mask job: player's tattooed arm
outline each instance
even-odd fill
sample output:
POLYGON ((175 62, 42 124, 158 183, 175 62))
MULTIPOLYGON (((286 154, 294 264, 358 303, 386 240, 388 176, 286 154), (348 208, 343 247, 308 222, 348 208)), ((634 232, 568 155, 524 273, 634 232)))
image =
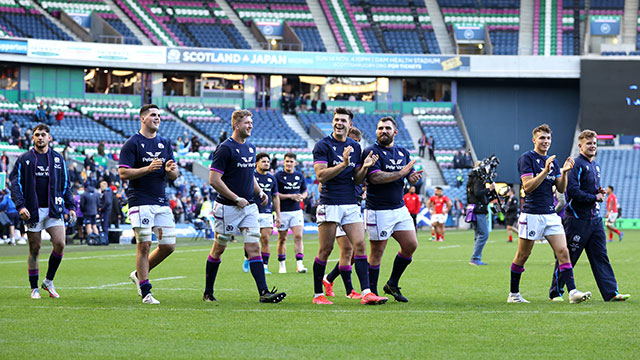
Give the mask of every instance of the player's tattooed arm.
POLYGON ((363 183, 369 168, 375 164, 378 160, 379 156, 376 154, 374 155, 372 150, 367 155, 363 162, 362 166, 355 169, 354 174, 354 180, 358 185, 363 183))
POLYGON ((416 161, 412 160, 400 170, 391 172, 381 171, 374 172, 370 174, 368 180, 373 184, 383 184, 392 182, 402 178, 408 175, 413 167, 416 161))

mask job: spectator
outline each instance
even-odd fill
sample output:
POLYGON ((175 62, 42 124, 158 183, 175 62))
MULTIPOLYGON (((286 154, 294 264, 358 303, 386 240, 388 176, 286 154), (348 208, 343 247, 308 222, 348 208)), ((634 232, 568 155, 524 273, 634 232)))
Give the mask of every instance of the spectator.
POLYGON ((463 160, 464 168, 472 168, 473 166, 473 161, 469 150, 464 153, 464 156, 463 160))
POLYGON ((41 102, 37 109, 35 115, 35 120, 36 122, 45 123, 46 121, 46 113, 45 111, 42 103, 41 102))
POLYGON ((419 155, 420 157, 424 157, 425 153, 425 149, 427 144, 427 139, 426 134, 423 133, 422 136, 419 141, 419 155))
POLYGON ((228 135, 226 131, 224 130, 222 130, 220 135, 219 138, 218 144, 222 143, 224 141, 228 138, 228 135))
POLYGON ((118 229, 121 222, 124 218, 124 214, 122 212, 122 203, 121 199, 122 197, 121 192, 118 191, 117 187, 113 186, 112 189, 112 210, 109 227, 112 223, 118 229))
POLYGON ((460 170, 459 168, 456 174, 456 187, 460 187, 463 183, 463 176, 461 168, 460 170))
POLYGON ((462 152, 458 150, 457 152, 456 150, 453 160, 453 168, 456 169, 460 169, 464 168, 463 163, 463 157, 461 153, 462 152))
POLYGON ((429 136, 427 145, 428 143, 429 159, 431 160, 435 160, 435 156, 434 152, 435 148, 435 142, 432 136, 429 136))
POLYGON ((80 208, 83 214, 84 218, 84 224, 86 227, 86 232, 87 238, 94 234, 98 235, 98 231, 97 226, 96 219, 98 215, 99 195, 95 190, 94 186, 87 186, 85 192, 81 195, 80 200, 80 208))
POLYGON ((1 156, 0 157, 0 171, 3 172, 9 173, 8 169, 9 163, 9 159, 5 151, 3 151, 1 156))
POLYGON ((201 144, 197 135, 193 135, 191 139, 191 147, 190 151, 195 153, 199 152, 199 147, 200 149, 201 144))
POLYGON ((317 99, 314 98, 311 102, 311 112, 317 112, 317 101, 318 103, 317 99))
POLYGON ((6 132, 7 134, 5 126, 7 126, 6 122, 4 117, 0 117, 0 140, 2 141, 6 141, 7 139, 6 132))
POLYGON ((102 228, 102 232, 106 234, 106 238, 108 238, 108 232, 109 226, 111 222, 110 219, 112 211, 113 201, 113 193, 111 189, 106 181, 102 181, 100 184, 100 188, 101 192, 99 210, 100 219, 102 228))
POLYGON ((64 117, 64 111, 61 109, 60 109, 56 112, 55 117, 56 123, 57 125, 61 125, 62 121, 64 117))
POLYGON ((321 104, 320 109, 320 114, 325 114, 327 111, 327 107, 326 102, 323 101, 321 104))
POLYGON ((31 129, 27 129, 23 137, 22 135, 20 139, 21 147, 22 149, 29 150, 31 146, 32 131, 31 129))
POLYGON ((12 142, 10 142, 14 145, 20 146, 20 141, 22 136, 21 131, 21 129, 18 122, 14 120, 13 126, 11 129, 11 138, 12 142))
POLYGON ((417 229, 417 216, 420 212, 421 202, 419 195, 416 192, 416 188, 413 186, 411 186, 408 193, 405 194, 403 198, 405 204, 414 222, 414 225, 417 229))
POLYGON ((97 148, 98 155, 104 157, 105 155, 105 141, 103 140, 101 140, 97 148))
POLYGON ((86 154, 86 151, 85 151, 84 168, 93 172, 94 170, 95 172, 95 162, 94 157, 95 156, 86 154))

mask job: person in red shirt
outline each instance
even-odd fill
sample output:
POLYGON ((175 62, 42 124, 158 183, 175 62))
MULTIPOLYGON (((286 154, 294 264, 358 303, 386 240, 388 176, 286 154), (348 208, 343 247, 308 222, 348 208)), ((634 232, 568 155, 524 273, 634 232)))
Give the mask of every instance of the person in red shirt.
POLYGON ((440 187, 435 187, 435 195, 430 198, 427 203, 427 207, 431 214, 432 223, 436 233, 436 237, 435 241, 444 241, 445 225, 448 214, 452 207, 452 202, 448 197, 443 195, 443 189, 440 187))
POLYGON ((613 186, 609 185, 606 190, 607 196, 606 203, 607 201, 607 207, 606 220, 605 224, 609 232, 608 241, 613 241, 613 233, 615 232, 619 237, 619 241, 622 241, 624 233, 615 228, 615 222, 618 216, 618 207, 617 198, 613 191, 613 186))
POLYGON ((417 216, 420 211, 420 207, 421 203, 419 195, 415 193, 415 186, 411 186, 408 193, 406 193, 403 197, 404 202, 414 222, 414 226, 418 227, 417 226, 417 216))

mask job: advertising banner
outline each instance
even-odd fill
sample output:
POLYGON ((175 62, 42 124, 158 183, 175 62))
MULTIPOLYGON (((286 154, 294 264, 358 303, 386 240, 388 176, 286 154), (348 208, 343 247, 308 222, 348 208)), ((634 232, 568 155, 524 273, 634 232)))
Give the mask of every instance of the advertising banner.
POLYGON ((135 62, 140 63, 165 64, 166 60, 166 47, 96 43, 29 39, 28 42, 28 57, 50 58, 80 60, 91 61, 113 61, 127 63, 135 62))
POLYGON ((458 42, 484 42, 485 38, 484 24, 478 23, 456 23, 453 25, 454 29, 454 33, 455 37, 458 42))
POLYGON ((590 27, 591 31, 591 35, 602 36, 614 36, 620 34, 620 27, 621 17, 617 15, 597 15, 591 16, 590 27))

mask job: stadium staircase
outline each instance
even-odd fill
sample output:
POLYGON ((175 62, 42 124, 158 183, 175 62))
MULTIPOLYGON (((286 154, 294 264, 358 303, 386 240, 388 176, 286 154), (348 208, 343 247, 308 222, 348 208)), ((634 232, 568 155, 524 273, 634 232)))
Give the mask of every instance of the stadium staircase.
POLYGON ((220 7, 224 13, 229 19, 234 27, 237 29, 247 42, 251 49, 257 50, 261 50, 262 48, 248 28, 242 21, 229 5, 226 0, 221 0, 216 2, 220 7))
POLYGON ((533 42, 533 23, 534 17, 533 10, 534 0, 520 0, 520 18, 518 42, 518 55, 533 55, 533 50, 532 46, 533 42))
POLYGON ((131 0, 114 0, 115 2, 122 10, 142 31, 155 45, 176 46, 184 45, 181 42, 175 41, 175 35, 170 34, 167 28, 162 25, 146 6, 152 2, 148 0, 138 2, 131 0))
POLYGON ((637 42, 638 32, 638 16, 639 0, 625 0, 624 3, 623 26, 622 33, 622 44, 632 44, 637 42))
POLYGON ((71 38, 75 41, 83 41, 71 31, 56 18, 46 11, 37 1, 29 0, 22 0, 21 3, 27 3, 29 4, 52 23, 54 24, 63 31, 71 38))
POLYGON ((322 11, 322 9, 319 0, 307 0, 309 10, 312 14, 322 40, 326 48, 327 52, 334 53, 339 52, 340 50, 337 43, 333 33, 330 27, 327 19, 322 11))
POLYGON ((562 45, 563 38, 562 33, 563 7, 562 0, 534 0, 534 27, 533 54, 546 56, 553 55, 562 55, 563 48, 562 45))
POLYGON ((441 54, 454 54, 456 53, 455 49, 453 45, 452 39, 447 30, 441 10, 440 6, 436 0, 425 0, 425 3, 435 35, 441 54))
MULTIPOLYGON (((365 45, 366 40, 362 30, 362 26, 356 23, 353 14, 354 10, 349 3, 349 1, 335 0, 319 0, 325 14, 334 33, 341 52, 352 52, 356 53, 371 52, 368 44, 365 45)), ((361 10, 356 7, 355 11, 361 10)))
POLYGON ((295 115, 282 115, 287 125, 297 134, 304 140, 307 142, 307 147, 312 149, 315 145, 315 141, 304 129, 302 124, 295 115))
POLYGON ((59 40, 74 41, 66 32, 60 28, 34 7, 31 2, 16 2, 12 0, 4 0, 0 9, 0 28, 7 35, 16 37, 53 40, 59 40))
MULTIPOLYGON (((107 4, 116 16, 119 21, 129 30, 134 37, 140 41, 142 45, 152 45, 152 43, 146 35, 141 31, 139 27, 135 25, 131 19, 123 12, 121 8, 114 3, 114 0, 103 0, 105 4, 107 4)), ((123 35, 125 35, 122 28, 117 30, 123 35)), ((115 27, 110 20, 109 22, 110 24, 115 27)))

